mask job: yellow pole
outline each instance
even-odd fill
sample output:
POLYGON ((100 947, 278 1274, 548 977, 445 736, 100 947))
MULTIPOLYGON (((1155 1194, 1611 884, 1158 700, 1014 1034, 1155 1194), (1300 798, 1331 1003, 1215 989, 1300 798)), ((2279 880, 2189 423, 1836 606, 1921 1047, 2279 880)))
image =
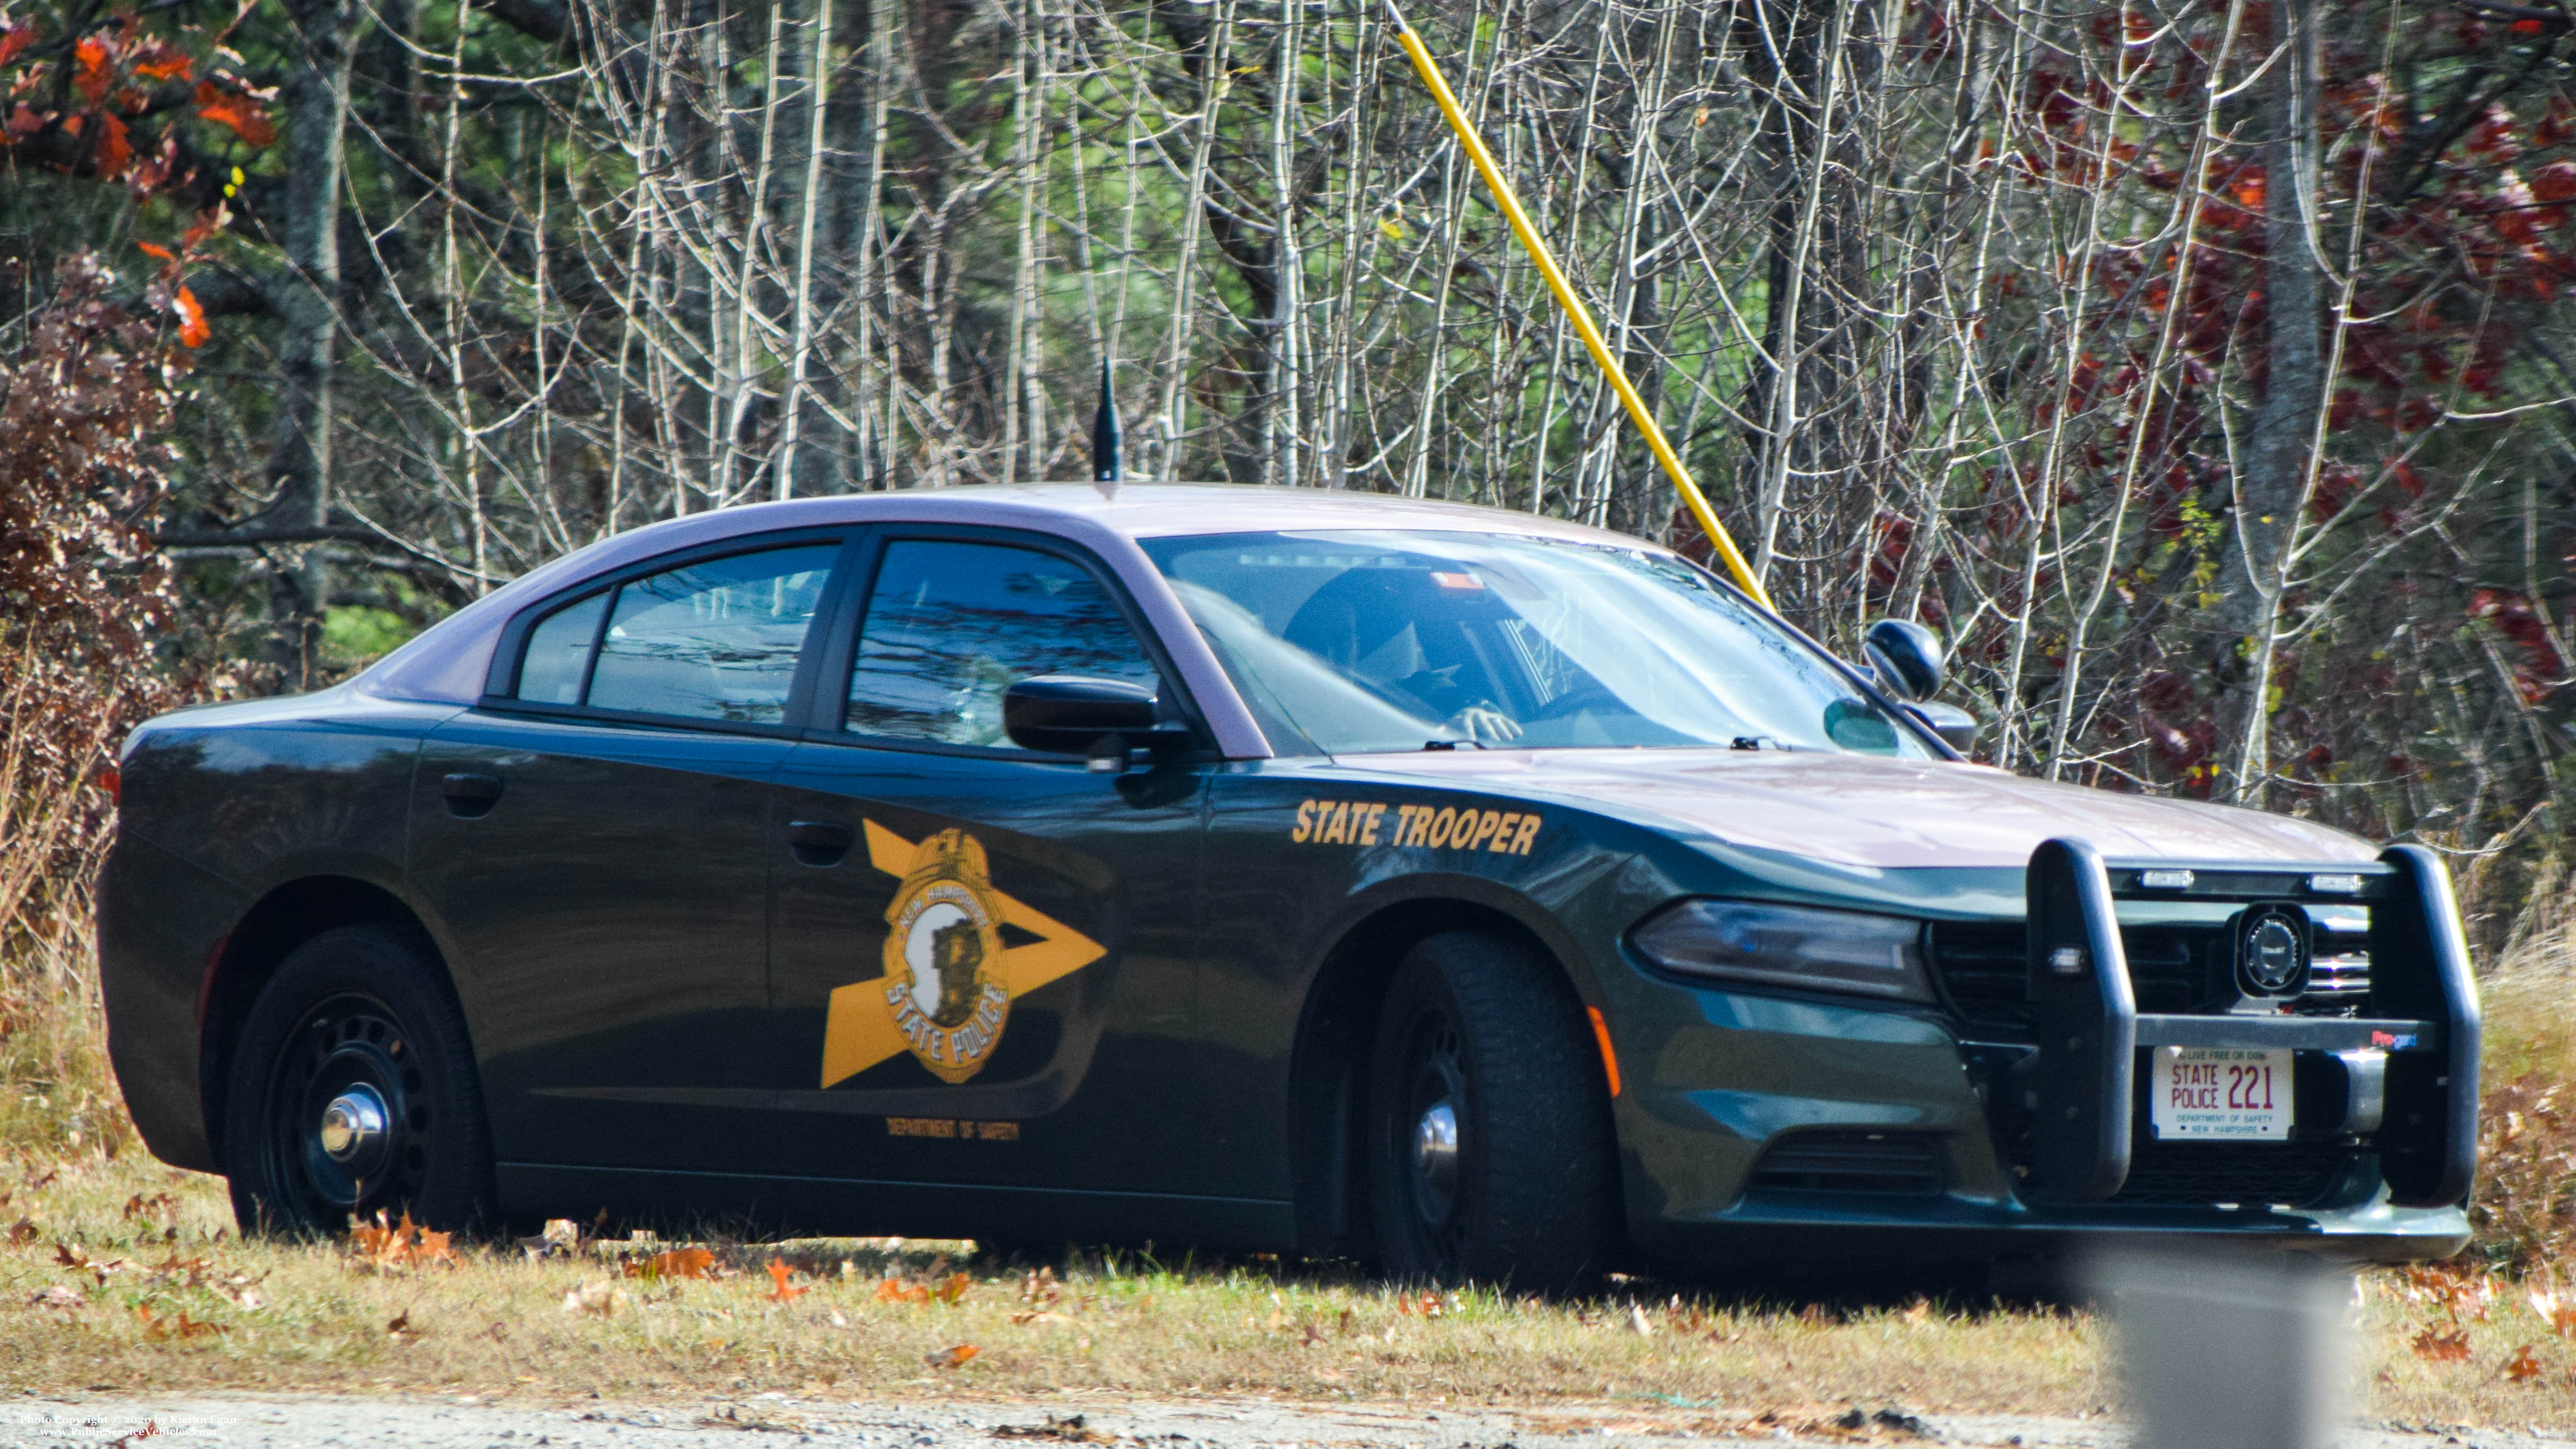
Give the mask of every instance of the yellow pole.
POLYGON ((1766 610, 1777 612, 1766 590, 1726 531, 1639 396, 1612 357, 1601 334, 1517 200, 1516 195, 1470 123, 1418 34, 1407 24, 1392 0, 1386 5, 1398 39, 1511 226, 1692 515, 1735 581, 1766 610))

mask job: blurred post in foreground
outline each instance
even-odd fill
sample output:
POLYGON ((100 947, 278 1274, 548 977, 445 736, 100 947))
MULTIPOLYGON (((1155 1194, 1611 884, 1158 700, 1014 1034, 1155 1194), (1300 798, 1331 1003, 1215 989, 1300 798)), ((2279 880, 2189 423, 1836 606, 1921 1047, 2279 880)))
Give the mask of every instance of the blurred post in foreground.
POLYGON ((2348 1413, 2347 1319, 2351 1292, 2349 1273, 2305 1254, 2121 1249, 2106 1252, 2095 1262, 2094 1285, 2118 1332, 2141 1449, 2330 1449, 2348 1413))

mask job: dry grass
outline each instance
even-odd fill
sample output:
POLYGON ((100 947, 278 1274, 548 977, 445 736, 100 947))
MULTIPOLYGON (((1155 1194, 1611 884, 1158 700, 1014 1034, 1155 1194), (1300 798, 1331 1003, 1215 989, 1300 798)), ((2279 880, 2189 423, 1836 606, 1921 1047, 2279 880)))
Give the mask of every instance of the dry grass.
POLYGON ((1605 1400, 1760 1408, 1876 1401, 1947 1410, 2011 1405, 2072 1414, 2103 1402, 2096 1326, 2063 1313, 1956 1312, 1925 1302, 1843 1312, 1633 1296, 1566 1306, 1475 1291, 1427 1298, 1352 1279, 1258 1264, 1197 1270, 1129 1255, 1090 1256, 1042 1271, 949 1261, 962 1245, 821 1239, 769 1246, 715 1245, 711 1278, 631 1277, 672 1244, 453 1248, 454 1262, 383 1264, 353 1245, 295 1246, 232 1239, 218 1183, 136 1159, 91 1153, 47 1167, 19 1166, 11 1206, 31 1219, 0 1252, 0 1380, 65 1386, 403 1389, 633 1398, 754 1392, 1045 1396, 1098 1391, 1158 1395, 1274 1393, 1307 1398, 1502 1401, 1605 1400), (786 1264, 791 1297, 782 1302, 769 1262, 786 1264))
MULTIPOLYGON (((2082 1312, 1918 1302, 1859 1307, 1681 1299, 1639 1284, 1594 1302, 1562 1305, 1472 1291, 1429 1300, 1350 1278, 1259 1263, 1199 1270, 1127 1256, 1087 1256, 1040 1273, 960 1258, 958 1244, 821 1239, 769 1246, 713 1244, 709 1278, 627 1276, 673 1244, 452 1248, 453 1261, 384 1262, 353 1244, 294 1246, 233 1239, 218 1182, 123 1154, 84 1151, 45 1166, 22 1160, 5 1173, 12 1240, 0 1249, 0 1381, 65 1389, 339 1389, 646 1400, 783 1392, 807 1397, 961 1396, 1023 1400, 1272 1395, 1301 1399, 1698 1409, 1727 1424, 1770 1410, 1794 1422, 1856 1403, 1955 1412, 2087 1413, 2115 1400, 2100 1320, 2082 1312), (784 1265, 791 1295, 780 1297, 771 1261, 784 1265)), ((2528 1298, 2540 1285, 2467 1269, 2367 1276, 2358 1295, 2365 1414, 2414 1422, 2576 1425, 2576 1346, 2528 1298)))

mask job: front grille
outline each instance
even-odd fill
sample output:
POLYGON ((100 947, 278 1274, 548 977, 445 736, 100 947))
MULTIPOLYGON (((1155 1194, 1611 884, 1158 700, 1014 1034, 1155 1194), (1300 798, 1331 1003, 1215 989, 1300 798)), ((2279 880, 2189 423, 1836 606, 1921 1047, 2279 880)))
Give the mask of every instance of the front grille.
POLYGON ((1887 1194, 1936 1194, 1944 1187, 1939 1137, 1922 1133, 1837 1130, 1800 1132, 1775 1142, 1758 1162, 1747 1184, 1753 1189, 1852 1192, 1887 1194))
MULTIPOLYGON (((1933 969, 1969 1035, 1982 1040, 2035 1041, 2036 1013, 2030 1001, 2025 930, 2021 923, 1937 922, 1926 940, 1933 969)), ((2120 929, 2138 1011, 2143 1013, 2196 1014, 2224 1012, 2236 998, 2230 942, 2223 924, 2183 925, 2125 925, 2120 929)), ((2299 1014, 2349 1014, 2367 1003, 2370 987, 2366 933, 2328 928, 2319 923, 2308 991, 2289 1006, 2299 1014)))
POLYGON ((2355 1153, 2346 1146, 2330 1143, 2186 1143, 2145 1140, 2134 1143, 2130 1173, 2113 1203, 2196 1205, 2231 1203, 2251 1208, 2270 1205, 2311 1206, 2329 1194, 2346 1176, 2355 1153))

